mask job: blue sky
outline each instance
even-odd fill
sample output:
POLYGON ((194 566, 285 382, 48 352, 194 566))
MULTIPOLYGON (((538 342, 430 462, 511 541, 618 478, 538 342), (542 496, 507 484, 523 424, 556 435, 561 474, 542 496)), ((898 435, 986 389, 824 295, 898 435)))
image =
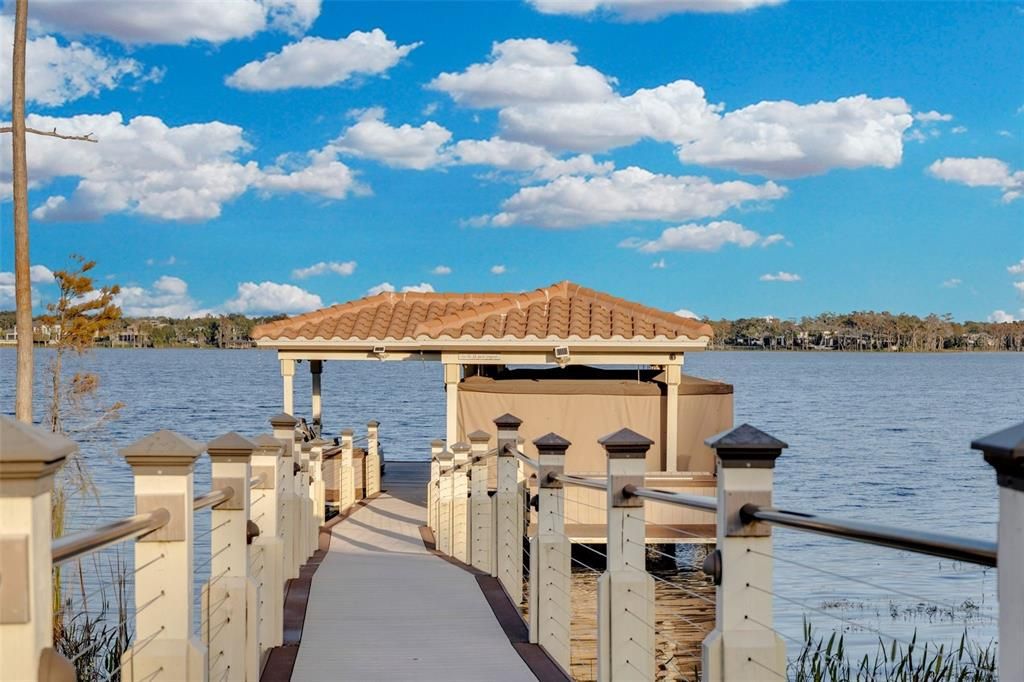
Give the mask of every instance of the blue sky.
MULTIPOLYGON (((1012 3, 853 3, 764 0, 673 0, 620 5, 621 0, 376 4, 283 0, 146 3, 33 1, 28 62, 30 125, 95 136, 97 144, 35 138, 30 141, 32 248, 40 304, 54 295, 45 270, 61 267, 72 251, 98 260, 103 279, 123 286, 127 314, 292 313, 355 298, 382 287, 519 291, 569 279, 658 307, 716 317, 763 315, 794 317, 830 310, 875 309, 995 321, 1024 318, 1024 50, 1024 5, 1012 3)), ((0 308, 11 306, 12 243, 9 139, 0 140, 0 308)), ((8 45, 12 18, 0 16, 0 38, 8 45)), ((0 96, 0 117, 10 115, 6 86, 0 96)), ((10 73, 8 52, 0 58, 0 72, 10 73)))

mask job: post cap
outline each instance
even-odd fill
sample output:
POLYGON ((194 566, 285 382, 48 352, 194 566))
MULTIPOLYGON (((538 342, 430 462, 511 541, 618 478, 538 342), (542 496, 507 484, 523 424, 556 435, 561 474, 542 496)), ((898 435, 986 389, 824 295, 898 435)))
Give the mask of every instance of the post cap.
POLYGON ((275 428, 287 428, 294 427, 299 421, 292 415, 285 413, 280 413, 269 418, 270 425, 275 428))
POLYGON ((515 416, 507 413, 494 419, 494 424, 500 429, 517 430, 522 423, 522 420, 515 416))
POLYGON ((155 433, 145 437, 126 447, 119 450, 119 454, 126 459, 127 463, 133 467, 192 467, 195 460, 206 448, 203 444, 170 430, 160 430, 155 433))
POLYGON ((997 476, 997 481, 1000 486, 1024 491, 1024 421, 1008 428, 978 439, 971 443, 972 448, 983 452, 985 461, 995 468, 997 476))
POLYGON ((343 428, 340 433, 344 437, 349 437, 351 438, 354 434, 354 430, 351 428, 343 428))
POLYGON ((467 435, 467 437, 471 443, 475 444, 482 443, 488 443, 492 435, 482 430, 477 430, 467 435))
POLYGON ((322 447, 329 444, 329 442, 317 436, 312 440, 308 442, 311 447, 322 447))
POLYGON ((444 450, 435 456, 440 461, 452 461, 454 458, 454 453, 449 450, 444 450))
POLYGON ((66 457, 77 450, 77 445, 65 437, 34 425, 21 422, 11 417, 3 416, 0 420, 0 480, 13 480, 22 479, 33 480, 43 478, 55 472, 63 463, 66 457))
POLYGON ((706 439, 705 444, 715 450, 724 467, 736 466, 749 467, 773 468, 775 459, 780 456, 783 449, 787 448, 788 444, 748 424, 745 423, 706 439))
POLYGON ((268 434, 262 434, 251 440, 259 450, 277 450, 281 449, 282 445, 281 441, 268 434))
POLYGON ((564 454, 567 449, 572 443, 568 440, 552 432, 545 435, 533 441, 533 444, 537 449, 540 454, 564 454))
POLYGON ((598 440, 599 444, 603 446, 609 458, 622 459, 644 458, 654 441, 628 428, 623 428, 598 440))
POLYGON ((459 442, 451 446, 452 452, 457 453, 468 453, 470 450, 470 444, 463 442, 459 442))
POLYGON ((433 439, 430 444, 431 448, 439 449, 443 449, 445 445, 445 441, 441 439, 433 439))
POLYGON ((225 461, 248 461, 254 449, 258 447, 256 443, 235 432, 229 432, 218 437, 208 443, 206 449, 212 459, 219 459, 225 461))
POLYGON ((366 425, 370 428, 377 428, 380 426, 380 422, 376 420, 370 420, 366 425))

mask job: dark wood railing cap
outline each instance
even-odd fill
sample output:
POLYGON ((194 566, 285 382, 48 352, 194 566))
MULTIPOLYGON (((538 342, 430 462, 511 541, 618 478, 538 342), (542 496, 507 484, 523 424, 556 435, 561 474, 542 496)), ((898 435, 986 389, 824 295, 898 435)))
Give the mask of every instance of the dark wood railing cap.
POLYGON ((706 439, 705 444, 715 450, 723 467, 739 467, 774 468, 774 463, 788 444, 748 424, 745 423, 706 439))
POLYGON ((472 443, 490 442, 491 434, 481 430, 477 430, 467 435, 467 437, 472 443))
POLYGON ((218 437, 208 443, 206 449, 212 459, 234 459, 238 458, 247 460, 259 445, 235 432, 229 432, 218 437))
POLYGON ((24 423, 4 415, 0 420, 0 479, 8 480, 23 479, 29 480, 46 478, 60 467, 68 456, 77 450, 77 444, 63 436, 33 425, 24 423))
POLYGON ((623 428, 598 440, 610 458, 620 459, 643 458, 653 443, 652 440, 628 428, 623 428))
POLYGON ((537 449, 540 454, 564 454, 568 447, 571 446, 571 442, 555 433, 551 432, 534 440, 533 444, 537 449))
POLYGON ((282 412, 271 417, 268 419, 273 428, 288 428, 293 427, 299 422, 294 416, 282 412))
POLYGON ((517 430, 522 423, 522 420, 515 416, 508 413, 506 413, 494 419, 494 424, 500 429, 513 430, 517 430))
POLYGON ((145 437, 118 451, 131 467, 159 467, 163 468, 182 467, 192 468, 195 460, 205 449, 204 444, 170 430, 160 430, 155 433, 145 437))
POLYGON ((998 485, 1024 491, 1024 422, 1015 425, 976 440, 971 443, 972 448, 983 452, 985 460, 996 470, 998 485))

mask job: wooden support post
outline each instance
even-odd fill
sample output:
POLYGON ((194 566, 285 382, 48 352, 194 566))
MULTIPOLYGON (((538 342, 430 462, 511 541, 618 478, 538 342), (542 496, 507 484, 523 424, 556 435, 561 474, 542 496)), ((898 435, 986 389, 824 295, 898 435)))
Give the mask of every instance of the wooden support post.
POLYGON ((283 639, 283 609, 286 556, 283 521, 285 488, 283 450, 281 441, 269 435, 262 435, 253 440, 257 447, 251 459, 253 475, 262 478, 254 490, 249 518, 258 528, 259 534, 253 541, 252 550, 259 555, 251 571, 259 583, 260 593, 260 611, 262 619, 260 626, 260 638, 261 654, 273 647, 282 645, 283 639))
POLYGON ((51 659, 57 658, 64 669, 71 668, 69 679, 74 679, 74 668, 52 650, 53 612, 51 530, 51 499, 54 475, 77 446, 64 437, 7 416, 0 416, 0 680, 38 680, 51 659))
POLYGON ((431 478, 427 485, 428 516, 428 525, 435 536, 435 541, 438 531, 438 505, 440 474, 440 465, 438 457, 444 450, 444 441, 436 439, 431 442, 431 478))
POLYGON ((516 607, 521 604, 523 596, 522 575, 523 571, 522 550, 523 534, 521 516, 519 473, 518 460, 513 453, 518 446, 518 429, 523 421, 512 415, 506 414, 494 420, 497 430, 498 461, 496 502, 497 530, 497 541, 496 558, 498 579, 516 607))
POLYGON ((238 682, 258 682, 260 673, 259 620, 258 606, 259 594, 258 584, 250 575, 250 554, 247 533, 250 508, 251 455, 257 444, 235 433, 228 433, 213 440, 206 446, 211 462, 211 490, 231 488, 232 497, 212 508, 210 540, 211 557, 210 578, 203 588, 201 622, 209 660, 208 679, 238 682))
POLYGON ((679 400, 679 389, 681 381, 682 368, 680 359, 680 364, 669 364, 665 366, 666 400, 665 431, 665 442, 664 471, 673 472, 678 471, 678 457, 679 453, 678 440, 679 400))
POLYGON ((339 473, 339 512, 343 513, 349 511, 355 503, 355 490, 353 456, 353 431, 350 427, 342 430, 341 434, 342 447, 341 460, 338 467, 339 473))
POLYGON ((321 394, 323 365, 323 361, 319 360, 310 360, 309 365, 311 377, 311 415, 314 434, 319 437, 322 433, 322 401, 321 394))
POLYGON ((456 559, 466 564, 470 563, 469 548, 469 498, 468 476, 470 464, 470 445, 463 443, 458 443, 452 446, 453 460, 452 489, 452 530, 451 534, 452 556, 456 559))
POLYGON ((493 503, 488 490, 488 468, 486 456, 491 435, 482 431, 476 431, 468 435, 471 444, 470 517, 470 554, 471 564, 477 569, 490 574, 492 570, 493 520, 492 521, 493 503))
POLYGON ((365 492, 367 497, 378 494, 381 489, 381 462, 379 448, 379 421, 371 420, 367 425, 367 454, 364 462, 366 487, 365 492))
POLYGON ((532 442, 538 450, 538 497, 537 532, 530 543, 530 641, 543 647, 551 658, 568 674, 571 670, 570 644, 571 638, 571 545, 564 531, 565 516, 563 484, 552 477, 564 472, 565 455, 570 442, 553 432, 532 442))
POLYGON ((453 478, 454 454, 448 450, 444 450, 438 456, 439 467, 438 508, 438 526, 436 534, 437 549, 447 555, 452 555, 452 536, 453 478))
POLYGON ((290 415, 294 413, 294 385, 295 361, 290 359, 280 359, 280 371, 282 379, 282 393, 283 391, 282 408, 284 413, 290 415))
POLYGON ((445 362, 444 366, 444 380, 446 396, 446 443, 451 444, 458 440, 457 415, 458 403, 457 399, 459 382, 461 378, 461 364, 445 362))
POLYGON ((972 448, 983 451, 985 459, 996 471, 999 490, 998 551, 999 653, 998 678, 1002 680, 1024 680, 1024 638, 1024 567, 1024 422, 973 442, 972 448))
POLYGON ((770 525, 757 523, 747 525, 740 516, 740 508, 749 503, 771 508, 775 461, 787 444, 747 424, 744 424, 705 440, 707 445, 717 451, 717 555, 721 570, 721 578, 716 593, 716 626, 703 642, 703 681, 720 682, 742 679, 762 679, 773 675, 783 680, 786 673, 786 652, 784 642, 774 630, 772 593, 773 585, 772 537, 770 525))
POLYGON ((282 458, 279 473, 281 480, 282 491, 281 495, 282 511, 280 521, 282 525, 283 557, 283 577, 284 581, 298 577, 302 561, 297 543, 297 522, 298 508, 295 492, 295 425, 298 421, 289 414, 281 413, 270 418, 274 436, 282 445, 282 458))
POLYGON ((204 449, 204 445, 171 431, 163 430, 142 439, 119 451, 133 470, 136 513, 144 513, 166 508, 171 518, 165 526, 138 539, 134 544, 135 566, 148 566, 135 575, 135 643, 122 655, 123 679, 136 681, 158 677, 167 680, 205 680, 207 673, 207 648, 193 633, 194 533, 193 500, 194 496, 193 473, 194 461, 204 449))
POLYGON ((628 484, 643 486, 646 467, 646 455, 653 441, 626 428, 599 439, 608 457, 607 492, 607 567, 598 581, 598 680, 602 682, 617 680, 653 680, 655 676, 655 599, 654 580, 646 571, 644 500, 624 496, 623 489, 628 484))

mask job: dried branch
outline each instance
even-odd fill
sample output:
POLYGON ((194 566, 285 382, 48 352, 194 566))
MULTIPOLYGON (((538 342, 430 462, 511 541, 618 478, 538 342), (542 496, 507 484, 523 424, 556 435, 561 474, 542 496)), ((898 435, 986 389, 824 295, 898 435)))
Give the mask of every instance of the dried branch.
MULTIPOLYGON (((43 136, 53 137, 65 140, 70 140, 96 143, 99 141, 92 137, 93 133, 89 133, 84 135, 66 135, 57 132, 56 128, 51 131, 44 131, 27 127, 25 129, 27 133, 43 136)), ((0 134, 13 132, 13 126, 0 126, 0 134)))

